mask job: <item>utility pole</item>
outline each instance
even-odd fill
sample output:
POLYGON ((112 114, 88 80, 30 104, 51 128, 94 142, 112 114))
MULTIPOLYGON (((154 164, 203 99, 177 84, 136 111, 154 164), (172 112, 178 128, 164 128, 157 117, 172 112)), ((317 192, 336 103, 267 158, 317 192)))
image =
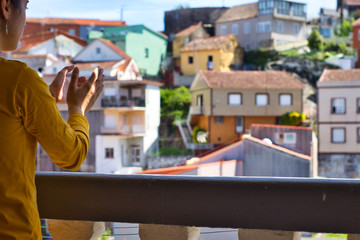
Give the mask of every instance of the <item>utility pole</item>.
POLYGON ((120 20, 123 21, 123 5, 121 5, 120 16, 120 20))
POLYGON ((338 0, 340 3, 340 9, 341 13, 340 11, 341 25, 343 22, 343 17, 344 19, 343 12, 343 1, 345 0, 338 0))
POLYGON ((197 57, 196 50, 197 52, 196 47, 196 36, 194 39, 194 62, 195 72, 195 76, 197 73, 197 57))

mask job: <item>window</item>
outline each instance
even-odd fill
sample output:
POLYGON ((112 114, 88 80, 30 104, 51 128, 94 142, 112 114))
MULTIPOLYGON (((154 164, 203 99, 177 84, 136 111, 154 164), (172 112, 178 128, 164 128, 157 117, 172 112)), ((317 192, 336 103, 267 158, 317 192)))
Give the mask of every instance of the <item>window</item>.
POLYGON ((297 35, 299 33, 300 29, 300 25, 298 23, 294 23, 294 34, 297 35))
POLYGON ((96 54, 101 54, 101 48, 97 47, 96 50, 96 54))
POLYGON ((258 33, 262 33, 271 32, 271 22, 269 21, 265 22, 259 22, 257 25, 257 31, 258 33))
POLYGON ((242 133, 244 131, 243 122, 243 117, 236 117, 236 130, 235 128, 236 133, 242 133))
POLYGON ((197 98, 197 106, 203 106, 203 95, 198 95, 197 98))
POLYGON ((357 128, 357 142, 360 143, 360 128, 357 128))
POLYGON ((145 48, 145 58, 148 58, 149 56, 149 49, 147 48, 145 48))
POLYGON ((242 95, 239 93, 230 93, 228 96, 228 105, 233 106, 238 106, 242 104, 242 95))
POLYGON ((108 159, 113 159, 114 157, 114 149, 112 148, 105 148, 105 158, 108 159))
POLYGON ((220 28, 220 35, 226 35, 227 33, 227 29, 226 25, 222 25, 220 28))
POLYGON ((184 42, 185 45, 189 43, 189 38, 186 38, 184 42))
POLYGON ((331 131, 332 131, 331 134, 331 142, 334 143, 345 143, 345 128, 332 128, 331 131))
POLYGON ((282 21, 278 21, 277 25, 278 29, 278 33, 284 33, 284 22, 282 21))
POLYGON ((256 94, 256 105, 259 106, 264 106, 269 105, 269 98, 268 94, 256 94))
POLYGON ((232 34, 237 35, 238 35, 238 25, 236 24, 232 24, 232 34))
POLYGON ((215 123, 218 124, 223 124, 224 122, 224 117, 222 116, 215 116, 215 123))
POLYGON ((287 132, 289 133, 277 133, 276 136, 276 141, 277 143, 290 144, 296 144, 296 140, 297 136, 296 133, 292 132, 287 132))
POLYGON ((188 64, 193 64, 193 58, 194 57, 190 56, 188 58, 188 64))
POLYGON ((360 113, 360 98, 357 98, 357 113, 360 113))
POLYGON ((140 162, 140 155, 141 157, 140 150, 140 146, 136 145, 132 145, 131 148, 131 160, 132 164, 139 164, 140 162))
POLYGON ((105 114, 104 119, 104 124, 106 129, 115 129, 116 127, 117 116, 114 114, 105 114))
POLYGON ((213 60, 213 56, 211 55, 208 56, 207 69, 209 70, 213 70, 214 66, 213 60))
POLYGON ((74 37, 75 33, 75 29, 70 29, 69 32, 69 34, 73 35, 74 37))
POLYGON ((280 106, 291 106, 292 104, 292 95, 290 94, 280 94, 279 101, 280 106))
POLYGON ((244 34, 249 34, 250 32, 250 23, 244 23, 244 34))
POLYGON ((345 102, 345 98, 333 98, 332 101, 331 113, 334 114, 345 114, 346 108, 345 102))

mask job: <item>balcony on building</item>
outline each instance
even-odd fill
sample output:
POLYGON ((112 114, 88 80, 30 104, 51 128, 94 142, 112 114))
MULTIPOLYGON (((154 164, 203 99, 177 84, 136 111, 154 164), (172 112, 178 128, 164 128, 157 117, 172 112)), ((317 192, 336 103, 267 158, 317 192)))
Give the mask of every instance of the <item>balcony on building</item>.
POLYGON ((101 99, 101 107, 104 108, 130 109, 141 109, 145 110, 146 105, 145 96, 145 85, 129 84, 121 84, 120 87, 118 82, 113 83, 108 83, 104 88, 103 95, 101 99))

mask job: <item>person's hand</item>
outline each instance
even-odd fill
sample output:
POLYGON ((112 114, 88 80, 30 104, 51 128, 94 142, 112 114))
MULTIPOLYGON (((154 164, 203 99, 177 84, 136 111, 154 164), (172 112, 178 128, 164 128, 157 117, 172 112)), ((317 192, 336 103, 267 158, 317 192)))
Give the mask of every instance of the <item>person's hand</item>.
POLYGON ((94 104, 97 99, 100 95, 104 85, 104 77, 103 70, 99 67, 95 68, 91 76, 87 79, 79 78, 79 70, 76 66, 72 73, 71 81, 70 81, 67 93, 67 100, 69 115, 73 113, 77 113, 86 114, 91 108, 94 104))
POLYGON ((52 96, 56 99, 56 103, 62 104, 66 104, 66 100, 68 85, 69 87, 70 80, 66 79, 66 75, 73 70, 75 66, 73 64, 72 66, 68 66, 63 68, 56 76, 52 83, 49 85, 49 89, 52 96))

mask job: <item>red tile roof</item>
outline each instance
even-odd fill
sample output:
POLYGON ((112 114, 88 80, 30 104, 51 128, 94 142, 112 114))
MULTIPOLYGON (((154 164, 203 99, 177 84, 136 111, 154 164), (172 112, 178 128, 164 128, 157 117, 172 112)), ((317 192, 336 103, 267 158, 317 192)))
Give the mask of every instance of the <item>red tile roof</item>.
POLYGON ((257 3, 253 3, 251 4, 247 4, 233 7, 227 10, 215 23, 230 22, 245 19, 255 18, 258 14, 258 5, 257 3))
POLYGON ((345 3, 350 6, 360 6, 360 0, 345 0, 345 3))
POLYGON ((272 89, 302 89, 305 87, 301 82, 294 78, 288 73, 284 71, 232 71, 228 72, 208 71, 200 71, 200 73, 207 84, 210 88, 225 89, 261 89, 265 88, 272 89))
POLYGON ((299 157, 306 160, 312 161, 312 157, 304 154, 298 153, 294 151, 290 150, 286 148, 271 144, 269 144, 260 139, 254 137, 248 136, 245 137, 245 138, 250 140, 269 147, 286 153, 299 157))
POLYGON ((194 51, 195 45, 196 43, 196 49, 197 51, 208 50, 215 50, 223 48, 231 39, 233 35, 231 34, 229 35, 225 35, 212 37, 204 38, 197 38, 189 42, 181 51, 182 52, 194 51))
POLYGON ((179 32, 175 34, 175 37, 183 36, 187 36, 190 35, 196 31, 197 29, 202 27, 202 24, 200 23, 196 23, 198 24, 195 24, 185 29, 184 29, 179 32))
POLYGON ((121 21, 104 21, 96 19, 81 19, 61 18, 27 18, 26 22, 33 23, 39 23, 50 24, 54 25, 59 24, 82 25, 93 26, 127 26, 125 22, 121 21))
POLYGON ((320 82, 342 81, 360 81, 360 69, 355 69, 347 70, 337 69, 335 70, 325 69, 319 81, 320 82))
POLYGON ((18 52, 22 52, 26 51, 30 48, 37 45, 42 43, 59 35, 63 35, 73 40, 77 43, 82 46, 86 46, 87 45, 87 41, 86 40, 70 34, 65 31, 57 30, 55 31, 48 31, 38 32, 22 36, 20 40, 21 44, 20 48, 15 51, 18 52))

